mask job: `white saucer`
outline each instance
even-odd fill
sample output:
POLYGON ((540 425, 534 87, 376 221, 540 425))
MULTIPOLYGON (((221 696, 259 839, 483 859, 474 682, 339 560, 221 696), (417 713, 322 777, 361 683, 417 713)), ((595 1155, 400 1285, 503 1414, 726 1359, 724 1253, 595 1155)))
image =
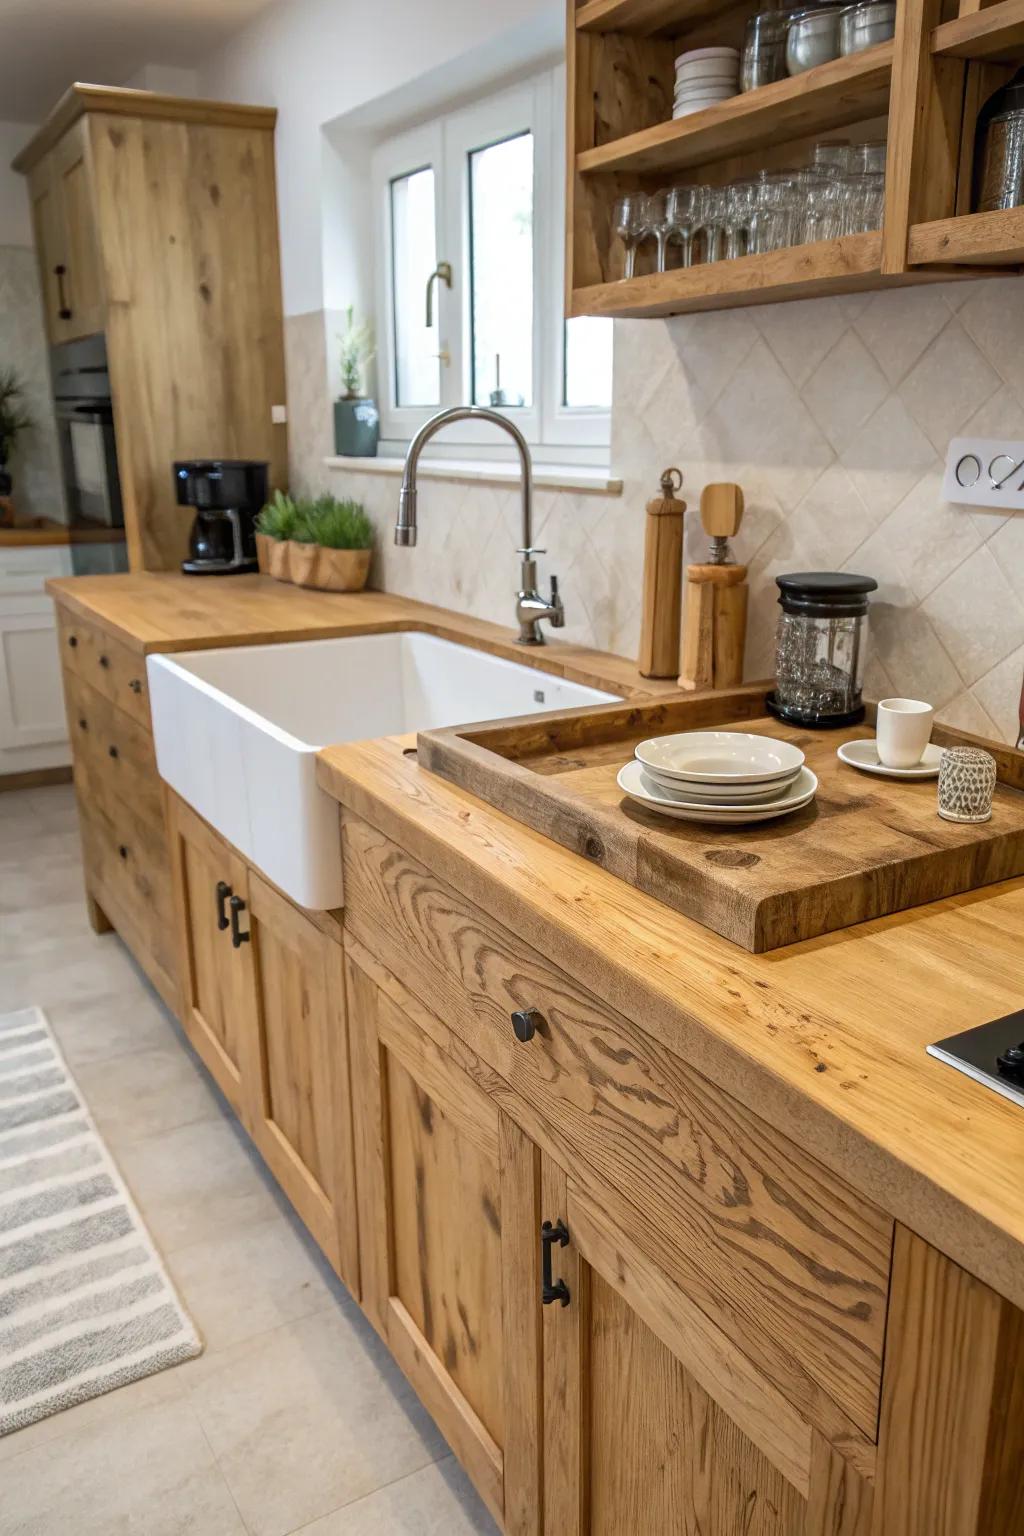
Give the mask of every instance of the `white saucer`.
POLYGON ((860 739, 845 743, 837 749, 837 755, 843 762, 862 771, 888 777, 907 779, 922 779, 933 778, 938 775, 943 749, 933 744, 926 746, 921 762, 909 768, 891 768, 884 765, 879 760, 876 741, 872 739, 860 739))
POLYGON ((681 801, 678 796, 686 791, 682 785, 675 796, 646 776, 640 763, 635 759, 624 765, 617 776, 618 787, 632 800, 648 809, 675 819, 711 824, 734 825, 773 819, 805 807, 814 797, 819 782, 811 770, 803 767, 794 784, 787 788, 787 793, 771 804, 746 807, 731 805, 713 809, 705 803, 699 805, 681 801))

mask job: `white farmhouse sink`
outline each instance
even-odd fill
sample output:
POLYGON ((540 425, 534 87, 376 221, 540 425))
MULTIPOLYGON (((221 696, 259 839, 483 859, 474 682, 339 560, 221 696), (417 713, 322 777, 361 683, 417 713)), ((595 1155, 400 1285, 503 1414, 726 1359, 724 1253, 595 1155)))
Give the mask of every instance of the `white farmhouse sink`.
POLYGON ((323 911, 343 905, 342 878, 336 803, 315 782, 315 753, 329 744, 616 701, 617 697, 419 631, 195 652, 176 656, 149 655, 147 667, 157 761, 161 777, 268 878, 302 907, 323 911))

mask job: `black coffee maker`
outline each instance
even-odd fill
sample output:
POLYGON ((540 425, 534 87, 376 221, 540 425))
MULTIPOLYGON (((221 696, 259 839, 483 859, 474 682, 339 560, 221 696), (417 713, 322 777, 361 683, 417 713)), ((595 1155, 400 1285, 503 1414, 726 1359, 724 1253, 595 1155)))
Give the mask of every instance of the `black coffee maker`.
POLYGON ((181 563, 185 574, 232 574, 256 571, 257 565, 254 522, 267 500, 268 486, 268 462, 262 461, 225 460, 175 461, 174 472, 178 504, 196 509, 190 536, 189 558, 181 563))

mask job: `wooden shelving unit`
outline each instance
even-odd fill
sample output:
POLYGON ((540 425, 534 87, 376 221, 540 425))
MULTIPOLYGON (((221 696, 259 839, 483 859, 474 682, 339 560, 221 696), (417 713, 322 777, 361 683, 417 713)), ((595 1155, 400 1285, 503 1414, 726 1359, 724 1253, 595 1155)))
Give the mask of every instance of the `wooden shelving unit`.
POLYGON ((1018 64, 1024 59, 1024 0, 1002 0, 1002 2, 971 14, 963 15, 937 27, 932 34, 931 53, 939 57, 1018 64))
POLYGON ((764 147, 799 139, 878 116, 887 111, 894 49, 891 42, 846 58, 835 60, 803 74, 744 93, 691 116, 664 122, 579 153, 575 167, 582 174, 601 171, 669 172, 696 167, 764 147))
POLYGON ((969 212, 976 115, 986 99, 1024 59, 1024 0, 1000 0, 977 11, 978 0, 961 0, 965 13, 949 20, 950 0, 899 0, 894 41, 728 100, 677 122, 671 119, 675 56, 688 48, 718 43, 739 46, 746 18, 761 7, 750 0, 586 0, 569 11, 568 42, 570 195, 567 228, 567 283, 570 313, 633 316, 667 315, 969 276, 978 277, 1024 265, 1024 209, 985 215, 969 212), (889 137, 885 220, 882 232, 621 281, 622 253, 611 226, 614 202, 622 193, 651 191, 673 179, 720 183, 770 167, 800 161, 815 139, 843 128, 851 139, 889 137))

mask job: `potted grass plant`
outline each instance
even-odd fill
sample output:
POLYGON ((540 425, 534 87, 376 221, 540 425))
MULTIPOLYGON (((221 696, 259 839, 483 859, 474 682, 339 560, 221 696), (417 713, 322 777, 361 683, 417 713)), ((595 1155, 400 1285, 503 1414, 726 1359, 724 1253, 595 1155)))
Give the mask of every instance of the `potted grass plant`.
POLYGON ((339 500, 329 495, 297 501, 278 490, 260 513, 255 530, 260 570, 278 579, 305 587, 337 591, 360 591, 366 586, 372 557, 373 525, 361 505, 353 500, 339 500))
POLYGON ((376 457, 379 438, 379 413, 375 400, 361 392, 366 369, 375 355, 372 326, 366 322, 356 320, 354 307, 350 305, 346 312, 346 329, 339 336, 342 395, 334 404, 335 449, 339 456, 376 457))
POLYGON ((16 372, 10 368, 0 368, 0 497, 9 498, 13 487, 13 481, 8 466, 19 436, 33 427, 32 417, 22 406, 24 387, 16 372))

